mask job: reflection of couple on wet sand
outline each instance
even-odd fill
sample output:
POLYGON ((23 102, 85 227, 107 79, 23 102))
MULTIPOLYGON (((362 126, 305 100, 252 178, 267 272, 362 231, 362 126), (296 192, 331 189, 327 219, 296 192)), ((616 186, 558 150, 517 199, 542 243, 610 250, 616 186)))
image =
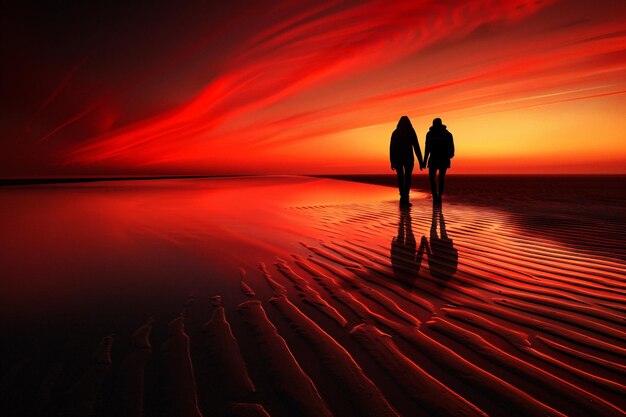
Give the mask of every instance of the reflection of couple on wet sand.
POLYGON ((443 212, 440 206, 433 207, 430 235, 430 241, 423 235, 418 249, 413 233, 411 216, 409 209, 404 207, 401 211, 397 235, 392 239, 391 248, 391 259, 392 267, 396 276, 410 278, 418 275, 420 270, 424 253, 427 255, 429 272, 432 277, 445 281, 449 280, 457 270, 458 262, 458 251, 454 248, 452 239, 448 238, 443 212))
POLYGON ((391 169, 396 171, 400 196, 400 206, 412 206, 408 199, 411 186, 411 178, 414 165, 413 152, 417 156, 420 170, 429 167, 429 180, 434 203, 441 203, 444 190, 444 181, 446 172, 450 165, 450 161, 454 156, 455 149, 452 135, 442 123, 441 118, 435 118, 426 136, 425 151, 422 157, 417 135, 408 117, 402 116, 399 121, 396 128, 392 134, 390 144, 390 155, 391 169), (436 181, 437 171, 439 171, 438 187, 436 181))

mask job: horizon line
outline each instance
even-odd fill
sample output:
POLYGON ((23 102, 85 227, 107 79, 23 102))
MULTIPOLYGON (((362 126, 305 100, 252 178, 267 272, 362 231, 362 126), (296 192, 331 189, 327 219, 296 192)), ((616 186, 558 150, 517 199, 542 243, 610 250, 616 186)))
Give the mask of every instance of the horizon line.
MULTIPOLYGON (((300 176, 320 178, 354 177, 377 176, 391 176, 396 177, 395 173, 376 174, 368 173, 360 173, 348 174, 343 173, 339 174, 226 174, 204 175, 156 175, 148 176, 144 175, 134 176, 113 176, 91 177, 32 177, 10 178, 0 178, 0 186, 38 185, 53 184, 116 181, 165 180, 170 179, 199 179, 222 178, 280 176, 300 176)), ((498 176, 515 177, 626 177, 626 173, 474 173, 470 174, 458 173, 451 173, 447 175, 458 176, 489 176, 494 177, 498 176)))

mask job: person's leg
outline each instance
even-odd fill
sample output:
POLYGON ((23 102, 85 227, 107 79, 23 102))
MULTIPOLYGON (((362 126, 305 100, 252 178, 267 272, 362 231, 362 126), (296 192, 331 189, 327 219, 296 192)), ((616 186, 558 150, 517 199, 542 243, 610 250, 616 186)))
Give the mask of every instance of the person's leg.
POLYGON ((433 167, 429 167, 429 179, 431 191, 434 200, 436 200, 438 196, 437 192, 436 183, 436 173, 437 169, 433 167))
POLYGON ((448 168, 442 168, 440 169, 439 178, 439 197, 441 198, 444 192, 444 182, 447 169, 448 168))
POLYGON ((408 200, 410 192, 411 187, 412 173, 413 169, 413 165, 412 164, 410 165, 405 165, 405 183, 404 194, 406 199, 408 200))
POLYGON ((404 186, 404 178, 403 169, 402 165, 396 165, 397 182, 398 184, 399 193, 402 197, 404 186))

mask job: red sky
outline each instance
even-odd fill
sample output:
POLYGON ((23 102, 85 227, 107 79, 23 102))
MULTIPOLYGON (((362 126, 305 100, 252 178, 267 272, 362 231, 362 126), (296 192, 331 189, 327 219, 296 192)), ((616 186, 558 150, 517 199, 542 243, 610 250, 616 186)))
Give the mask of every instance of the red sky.
POLYGON ((2 15, 2 65, 3 90, 0 129, 4 152, 0 153, 0 177, 266 173, 388 173, 388 137, 402 114, 410 116, 421 144, 433 117, 441 117, 454 135, 457 151, 451 173, 626 173, 626 1, 617 0, 573 1, 497 0, 419 1, 386 2, 275 2, 271 5, 232 2, 218 7, 205 2, 136 5, 89 2, 70 6, 40 6, 18 1, 2 15))

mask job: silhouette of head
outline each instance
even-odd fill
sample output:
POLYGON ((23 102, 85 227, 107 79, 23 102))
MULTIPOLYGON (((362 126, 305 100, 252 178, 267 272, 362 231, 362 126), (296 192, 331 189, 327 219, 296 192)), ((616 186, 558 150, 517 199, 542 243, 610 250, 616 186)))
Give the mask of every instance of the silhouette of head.
POLYGON ((433 120, 432 125, 435 126, 442 126, 442 122, 441 118, 436 118, 434 119, 433 120))
POLYGON ((400 129, 405 129, 413 127, 409 119, 406 115, 405 115, 401 117, 397 125, 397 128, 400 129))

